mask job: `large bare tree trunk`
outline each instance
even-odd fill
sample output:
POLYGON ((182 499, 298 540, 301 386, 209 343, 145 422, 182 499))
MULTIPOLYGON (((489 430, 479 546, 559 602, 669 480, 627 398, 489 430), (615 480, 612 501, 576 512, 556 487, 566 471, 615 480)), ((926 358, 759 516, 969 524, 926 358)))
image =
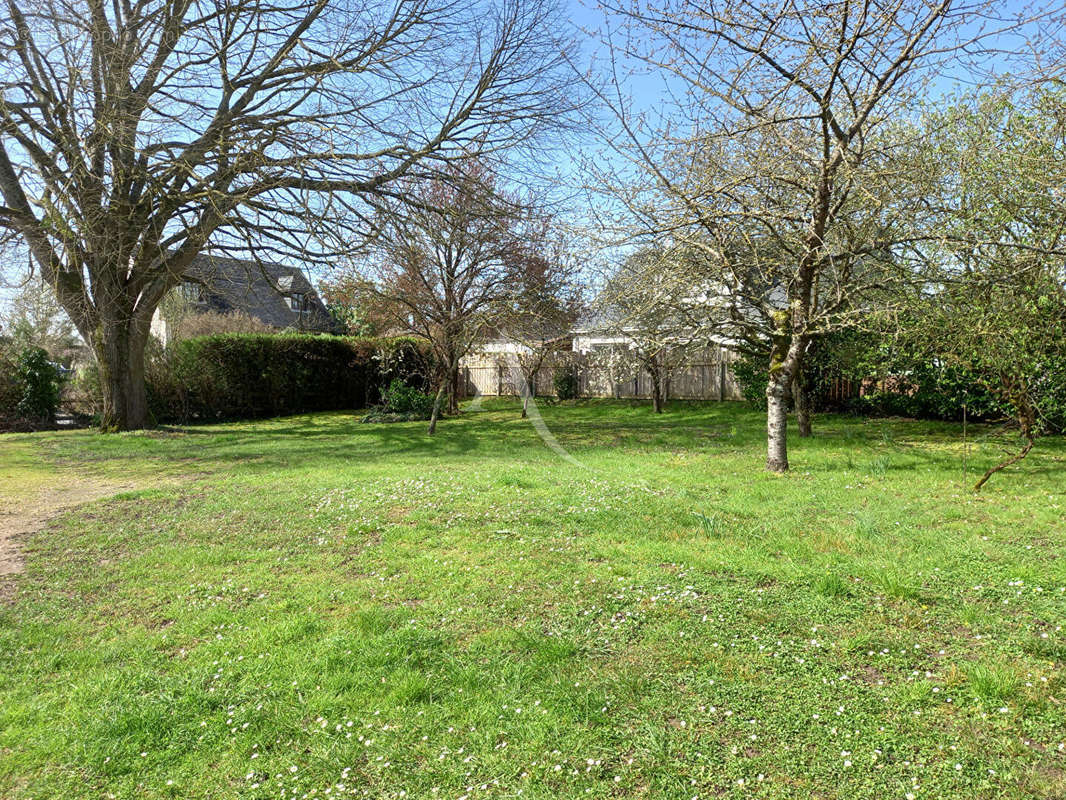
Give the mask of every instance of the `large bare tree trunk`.
POLYGON ((663 413, 663 395, 660 377, 653 374, 652 377, 653 407, 654 413, 659 414, 663 413))
POLYGON ((100 422, 101 429, 107 431, 139 430, 149 426, 150 420, 148 411, 145 380, 145 348, 147 343, 148 327, 137 320, 108 318, 100 321, 92 337, 92 344, 99 370, 103 401, 103 411, 100 422))
POLYGON ((812 436, 811 409, 811 398, 805 374, 801 365, 793 381, 793 396, 799 436, 805 438, 812 436))

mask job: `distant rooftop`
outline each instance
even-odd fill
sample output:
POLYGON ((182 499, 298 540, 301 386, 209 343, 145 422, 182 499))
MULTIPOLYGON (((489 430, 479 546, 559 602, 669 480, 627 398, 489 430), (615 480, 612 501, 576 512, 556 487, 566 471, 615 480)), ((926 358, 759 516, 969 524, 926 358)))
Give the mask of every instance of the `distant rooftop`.
POLYGON ((210 310, 222 313, 238 311, 254 317, 267 324, 280 329, 292 328, 307 330, 328 331, 333 329, 333 322, 314 288, 301 269, 280 264, 230 258, 202 252, 195 258, 186 273, 187 280, 203 287, 203 302, 210 310))

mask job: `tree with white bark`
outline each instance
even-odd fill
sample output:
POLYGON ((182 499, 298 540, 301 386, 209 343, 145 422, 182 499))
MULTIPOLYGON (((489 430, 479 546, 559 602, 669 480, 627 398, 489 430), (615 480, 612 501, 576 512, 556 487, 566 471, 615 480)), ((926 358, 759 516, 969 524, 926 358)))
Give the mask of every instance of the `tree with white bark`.
POLYGON ((861 0, 831 4, 790 0, 725 0, 711 4, 683 0, 675 4, 606 4, 615 61, 613 92, 600 94, 614 113, 614 127, 605 134, 625 168, 600 170, 598 177, 628 221, 630 234, 679 242, 704 253, 702 277, 768 321, 767 469, 781 473, 789 468, 786 433, 788 400, 811 338, 862 314, 864 293, 882 288, 889 265, 905 257, 914 239, 928 232, 913 222, 925 213, 920 183, 925 179, 908 123, 911 109, 942 70, 959 70, 962 56, 994 40, 998 48, 1011 49, 1010 32, 1023 30, 1039 48, 1039 22, 1056 18, 1046 5, 1035 19, 996 4, 925 0, 861 0), (619 71, 635 62, 666 76, 671 103, 656 117, 632 107, 619 71))
POLYGON ((144 381, 144 354, 151 318, 162 298, 181 282, 193 258, 204 249, 263 262, 285 260, 309 267, 334 263, 369 231, 375 202, 393 197, 398 179, 434 176, 443 165, 477 151, 486 160, 537 138, 573 105, 561 27, 552 0, 489 0, 462 5, 443 0, 265 0, 152 0, 106 3, 99 0, 2 0, 0 37, 0 227, 19 238, 98 360, 104 394, 103 428, 132 430, 149 424, 144 381))

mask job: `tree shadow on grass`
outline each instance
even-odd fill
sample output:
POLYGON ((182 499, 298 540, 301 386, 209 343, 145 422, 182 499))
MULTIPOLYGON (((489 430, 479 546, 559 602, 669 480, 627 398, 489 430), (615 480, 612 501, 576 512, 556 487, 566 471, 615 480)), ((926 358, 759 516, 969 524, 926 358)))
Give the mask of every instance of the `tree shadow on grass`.
POLYGON ((373 425, 342 422, 338 424, 301 417, 290 417, 283 420, 272 420, 234 435, 222 433, 213 428, 192 426, 175 430, 192 441, 182 442, 168 457, 181 458, 180 451, 185 451, 186 457, 222 468, 239 464, 244 470, 267 471, 279 468, 327 468, 333 465, 341 467, 387 460, 420 461, 456 458, 482 450, 489 451, 483 434, 468 428, 442 426, 433 438, 425 433, 425 422, 373 425))
MULTIPOLYGON (((790 438, 790 448, 797 466, 806 453, 811 458, 801 468, 812 473, 833 473, 842 468, 874 476, 892 474, 914 473, 920 470, 933 470, 948 478, 965 475, 963 483, 971 482, 969 475, 980 473, 1012 452, 1012 443, 1000 438, 1001 427, 988 423, 971 424, 964 440, 960 423, 892 418, 860 418, 841 415, 823 415, 816 423, 816 436, 811 439, 790 438)), ((1056 436, 1039 439, 1037 447, 1026 461, 1014 465, 1016 474, 1032 477, 1061 473, 1066 452, 1066 437, 1056 436)))
MULTIPOLYGON (((293 468, 342 469, 377 463, 439 465, 451 461, 476 459, 518 462, 556 458, 528 421, 520 419, 517 400, 486 400, 481 409, 444 419, 435 437, 427 435, 424 422, 361 424, 359 412, 325 412, 243 422, 167 426, 141 434, 103 435, 86 431, 34 435, 50 458, 117 471, 126 466, 189 472, 264 471, 293 468)), ((657 416, 648 405, 624 401, 585 401, 580 404, 542 404, 544 422, 562 446, 579 458, 627 453, 640 457, 654 451, 713 458, 741 454, 759 458, 764 445, 765 414, 739 403, 676 403, 657 416)), ((961 426, 950 423, 878 420, 827 414, 816 417, 815 437, 802 440, 789 431, 795 471, 825 474, 844 470, 897 475, 924 468, 950 474, 962 469, 961 426)), ((1018 468, 1025 474, 1049 474, 1062 469, 1065 439, 1042 439, 1037 452, 1018 468)), ((975 446, 968 459, 973 469, 999 453, 975 446)), ((971 425, 971 443, 983 430, 971 425)))

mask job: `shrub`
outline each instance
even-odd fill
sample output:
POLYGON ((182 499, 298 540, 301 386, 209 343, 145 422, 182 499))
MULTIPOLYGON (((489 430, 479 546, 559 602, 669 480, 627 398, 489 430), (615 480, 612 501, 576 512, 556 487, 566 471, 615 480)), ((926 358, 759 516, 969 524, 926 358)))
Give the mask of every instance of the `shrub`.
POLYGON ((433 397, 417 388, 408 386, 399 378, 393 380, 384 393, 382 406, 383 410, 393 413, 423 415, 427 420, 431 412, 434 401, 433 397))
POLYGON ((923 419, 962 420, 964 406, 970 420, 984 420, 1002 417, 1006 410, 1000 401, 987 390, 980 375, 964 369, 944 367, 925 359, 916 358, 906 353, 892 353, 880 356, 880 363, 873 361, 873 369, 878 374, 895 376, 868 386, 863 396, 849 400, 843 408, 870 416, 903 416, 923 419))
POLYGON ((1043 374, 1038 377, 1034 390, 1039 416, 1039 426, 1042 432, 1051 433, 1066 434, 1066 357, 1050 358, 1045 364, 1043 374))
POLYGON ((0 341, 0 425, 15 419, 17 415, 17 408, 21 395, 19 383, 16 376, 17 367, 15 354, 12 348, 0 341))
POLYGON ((429 345, 424 341, 409 337, 394 337, 360 340, 374 342, 374 358, 379 376, 379 386, 383 387, 391 384, 395 379, 399 379, 406 385, 415 387, 422 391, 428 391, 430 383, 429 377, 433 372, 433 358, 429 345))
MULTIPOLYGON (((838 381, 850 381, 857 391, 863 380, 872 374, 882 374, 874 364, 874 354, 879 341, 865 333, 853 331, 839 331, 816 337, 811 341, 804 359, 804 377, 807 384, 812 411, 845 410, 850 399, 837 396, 833 390, 838 381)), ((766 409, 766 391, 768 380, 769 352, 753 354, 742 354, 732 364, 733 371, 745 400, 757 408, 766 409)))
POLYGON ((730 366, 741 392, 742 398, 756 408, 766 409, 766 390, 768 382, 768 356, 745 354, 740 354, 733 361, 730 366))
POLYGON ((556 373, 553 378, 553 385, 556 396, 560 400, 571 400, 577 398, 579 394, 579 383, 576 371, 572 369, 566 369, 556 373))
POLYGON ((18 416, 27 421, 37 423, 53 423, 58 406, 62 378, 58 367, 49 361, 48 352, 39 347, 26 347, 18 356, 15 369, 15 376, 18 386, 19 397, 15 409, 18 416))
MULTIPOLYGON (((989 390, 990 379, 974 371, 940 364, 933 359, 892 346, 874 334, 855 331, 840 331, 813 339, 805 358, 804 368, 813 407, 815 411, 843 411, 862 416, 897 416, 954 421, 962 420, 964 411, 972 421, 993 420, 1011 416, 1011 411, 998 395, 989 390), (849 397, 832 392, 834 384, 842 380, 850 381, 856 392, 863 385, 863 394, 849 397)), ((1033 375, 1033 397, 1040 414, 1039 429, 1050 433, 1066 431, 1066 359, 1062 363, 1049 358, 1038 375, 1033 375)), ((765 409, 768 354, 739 356, 731 365, 744 399, 756 407, 765 409)))
POLYGON ((415 387, 409 386, 397 377, 390 384, 383 394, 383 403, 362 418, 361 422, 395 422, 421 420, 426 420, 430 418, 435 398, 415 387))

